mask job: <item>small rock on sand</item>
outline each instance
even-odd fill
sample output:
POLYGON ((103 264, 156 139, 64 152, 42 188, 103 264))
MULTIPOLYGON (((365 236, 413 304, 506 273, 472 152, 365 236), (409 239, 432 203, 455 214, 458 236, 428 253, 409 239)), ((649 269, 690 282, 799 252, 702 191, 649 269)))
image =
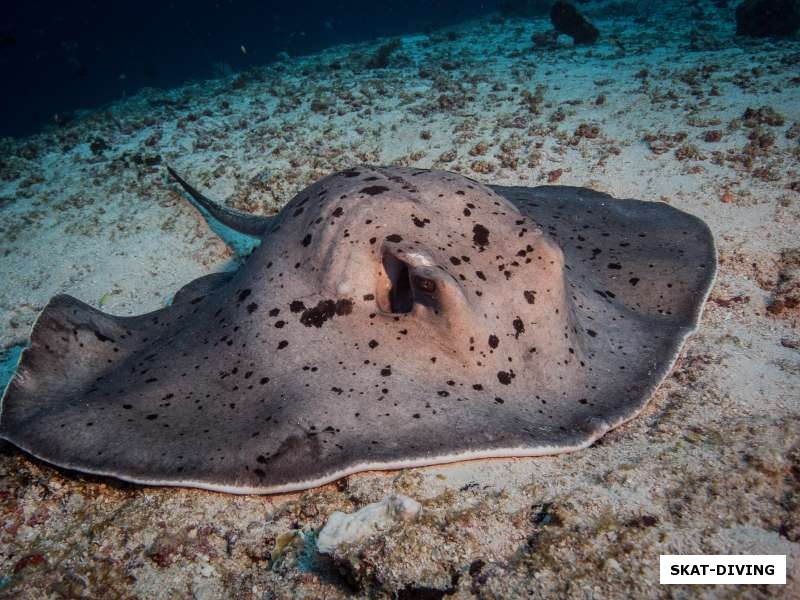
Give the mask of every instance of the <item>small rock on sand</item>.
POLYGON ((377 532, 387 530, 398 522, 415 520, 421 509, 420 503, 409 497, 401 494, 390 494, 379 502, 369 504, 351 514, 346 514, 339 511, 332 513, 327 522, 319 534, 317 542, 319 553, 331 554, 340 544, 351 543, 367 537, 377 532))

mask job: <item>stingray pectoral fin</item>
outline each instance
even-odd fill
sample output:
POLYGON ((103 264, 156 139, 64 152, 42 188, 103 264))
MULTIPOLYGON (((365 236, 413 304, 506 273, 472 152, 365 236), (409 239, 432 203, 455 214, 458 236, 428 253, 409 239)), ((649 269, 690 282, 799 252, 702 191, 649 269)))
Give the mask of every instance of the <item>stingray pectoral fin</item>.
POLYGON ((226 226, 238 232, 256 237, 262 236, 266 232, 272 218, 250 214, 234 209, 225 206, 207 197, 186 181, 171 167, 167 166, 168 172, 194 200, 198 204, 206 210, 216 219, 226 226))
POLYGON ((228 282, 234 274, 233 272, 221 272, 209 274, 198 278, 183 286, 173 297, 173 305, 186 302, 193 303, 197 303, 207 295, 214 292, 228 282))
POLYGON ((590 189, 568 186, 546 186, 532 187, 490 186, 492 190, 509 200, 524 215, 531 218, 552 237, 558 239, 574 278, 581 280, 589 292, 604 302, 623 305, 642 316, 674 320, 692 329, 696 326, 703 306, 715 279, 717 262, 715 243, 709 227, 699 218, 665 203, 616 198, 590 189))
MULTIPOLYGON (((102 312, 68 295, 58 295, 53 298, 40 314, 33 328, 28 345, 22 354, 14 377, 5 389, 0 406, 0 436, 36 454, 41 444, 31 437, 42 433, 40 423, 67 407, 78 404, 95 391, 99 381, 123 362, 140 347, 144 322, 142 317, 116 317, 102 312)), ((158 311, 143 317, 149 319, 165 311, 158 311)))

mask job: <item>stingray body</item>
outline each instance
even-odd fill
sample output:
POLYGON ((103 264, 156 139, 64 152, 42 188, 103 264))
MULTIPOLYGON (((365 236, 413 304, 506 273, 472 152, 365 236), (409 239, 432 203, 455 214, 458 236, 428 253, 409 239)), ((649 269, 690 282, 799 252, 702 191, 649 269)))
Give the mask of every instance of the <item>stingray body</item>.
POLYGON ((694 329, 715 274, 716 260, 712 235, 701 220, 663 204, 619 199, 581 188, 487 186, 450 172, 361 166, 328 176, 299 193, 275 218, 255 217, 216 205, 178 178, 195 199, 226 224, 261 238, 261 243, 236 273, 206 276, 178 291, 171 306, 139 317, 114 317, 65 295, 54 297, 41 314, 2 401, 0 435, 31 454, 60 466, 141 483, 189 486, 239 493, 272 493, 312 487, 357 471, 439 463, 472 458, 552 454, 585 447, 610 429, 635 416, 671 367, 686 336, 694 329))

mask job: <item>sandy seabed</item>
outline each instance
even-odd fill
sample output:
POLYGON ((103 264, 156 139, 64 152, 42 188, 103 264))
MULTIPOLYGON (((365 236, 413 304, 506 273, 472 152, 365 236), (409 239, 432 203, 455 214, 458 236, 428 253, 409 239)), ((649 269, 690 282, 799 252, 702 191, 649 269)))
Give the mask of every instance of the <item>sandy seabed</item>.
POLYGON ((554 457, 481 461, 387 473, 364 473, 302 494, 238 497, 195 490, 147 488, 57 471, 5 445, 0 448, 0 597, 230 598, 443 597, 800 597, 800 78, 800 42, 735 40, 731 10, 699 12, 666 7, 620 10, 620 3, 600 2, 587 12, 603 34, 593 47, 534 47, 531 35, 550 29, 547 21, 487 18, 435 33, 404 37, 384 69, 369 66, 386 40, 345 47, 167 91, 148 90, 30 139, 0 141, 0 367, 5 384, 37 314, 52 295, 65 292, 115 315, 139 314, 163 306, 182 285, 205 273, 233 268, 252 242, 210 227, 165 175, 165 163, 231 206, 261 214, 275 213, 299 190, 327 173, 361 162, 455 170, 482 181, 509 185, 568 184, 672 205, 703 218, 715 233, 720 270, 698 330, 643 414, 579 453, 554 457), (787 586, 666 588, 658 584, 658 556, 674 554, 787 554, 787 586), (413 496, 424 506, 420 520, 339 552, 334 561, 314 553, 314 535, 333 510, 352 511, 393 491, 413 496))

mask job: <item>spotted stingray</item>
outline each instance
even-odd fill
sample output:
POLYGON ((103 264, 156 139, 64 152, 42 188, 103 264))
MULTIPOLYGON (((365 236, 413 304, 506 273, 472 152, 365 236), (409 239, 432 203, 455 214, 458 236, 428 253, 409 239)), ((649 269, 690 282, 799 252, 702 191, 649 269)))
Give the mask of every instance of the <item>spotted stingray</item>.
POLYGON ((222 223, 262 241, 237 272, 212 274, 187 284, 167 307, 138 317, 113 317, 65 294, 54 297, 41 313, 2 401, 0 435, 30 454, 62 467, 148 484, 187 486, 238 493, 274 493, 310 488, 363 470, 400 468, 478 458, 545 455, 583 449, 612 428, 636 416, 674 363, 684 339, 695 329, 716 270, 713 238, 702 220, 662 203, 621 200, 587 189, 563 186, 523 187, 487 186, 452 172, 359 166, 326 177, 299 193, 273 218, 254 216, 214 203, 172 172, 184 189, 222 223))

